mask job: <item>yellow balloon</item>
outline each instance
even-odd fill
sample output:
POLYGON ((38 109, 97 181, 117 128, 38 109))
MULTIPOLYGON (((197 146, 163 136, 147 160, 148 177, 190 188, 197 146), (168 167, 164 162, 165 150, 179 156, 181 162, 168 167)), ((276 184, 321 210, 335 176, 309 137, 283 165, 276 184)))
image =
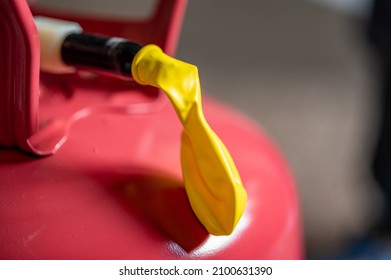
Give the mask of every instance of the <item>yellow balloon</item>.
POLYGON ((181 160, 182 170, 186 192, 193 210, 200 221, 212 235, 227 235, 231 234, 243 213, 246 205, 247 195, 240 178, 239 174, 230 154, 224 144, 207 123, 202 110, 201 91, 197 67, 193 65, 177 60, 165 54, 157 45, 146 45, 136 55, 132 64, 132 74, 136 82, 157 87, 163 90, 170 100, 184 128, 181 139, 181 160))

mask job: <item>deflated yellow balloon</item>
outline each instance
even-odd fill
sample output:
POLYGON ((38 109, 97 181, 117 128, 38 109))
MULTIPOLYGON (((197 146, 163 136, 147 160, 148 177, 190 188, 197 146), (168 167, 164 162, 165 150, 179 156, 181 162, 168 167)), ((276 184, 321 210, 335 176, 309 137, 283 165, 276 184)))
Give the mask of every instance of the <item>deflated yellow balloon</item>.
POLYGON ((170 100, 184 128, 181 140, 181 162, 185 188, 192 208, 198 218, 208 231, 214 235, 229 235, 233 231, 245 208, 247 198, 247 194, 243 186, 237 169, 228 151, 223 143, 210 127, 205 119, 202 108, 200 84, 197 67, 170 57, 163 53, 159 47, 154 45, 146 45, 136 55, 132 64, 132 74, 136 82, 157 87, 163 90, 170 100))

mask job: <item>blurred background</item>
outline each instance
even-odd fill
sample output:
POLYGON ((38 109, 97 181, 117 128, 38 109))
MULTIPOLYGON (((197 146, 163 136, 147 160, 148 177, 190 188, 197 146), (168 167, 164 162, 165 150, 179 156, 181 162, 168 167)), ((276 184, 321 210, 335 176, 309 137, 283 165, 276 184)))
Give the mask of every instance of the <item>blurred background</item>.
POLYGON ((292 169, 297 183, 302 208, 307 258, 317 258, 331 254, 339 254, 364 234, 378 219, 381 202, 379 195, 370 174, 370 167, 377 130, 377 92, 373 61, 366 39, 366 22, 371 1, 320 0, 316 1, 286 0, 198 1, 189 2, 178 51, 178 57, 194 63, 199 67, 203 89, 209 94, 231 104, 259 123, 272 137, 284 154, 292 169))
MULTIPOLYGON (((291 167, 297 183, 302 211, 305 243, 308 258, 317 258, 340 253, 361 236, 378 220, 382 201, 370 173, 370 167, 378 126, 378 111, 376 69, 366 38, 366 22, 371 2, 367 0, 214 0, 189 0, 188 7, 177 51, 177 58, 198 65, 204 94, 224 101, 251 118, 267 131, 281 150, 291 167)), ((42 5, 68 7, 106 13, 117 13, 121 16, 133 15, 135 10, 125 8, 129 1, 123 0, 111 0, 109 6, 102 0, 92 2, 85 0, 72 0, 64 2, 60 0, 39 0, 42 5)), ((137 1, 136 5, 142 10, 141 14, 147 14, 153 1, 137 1)))

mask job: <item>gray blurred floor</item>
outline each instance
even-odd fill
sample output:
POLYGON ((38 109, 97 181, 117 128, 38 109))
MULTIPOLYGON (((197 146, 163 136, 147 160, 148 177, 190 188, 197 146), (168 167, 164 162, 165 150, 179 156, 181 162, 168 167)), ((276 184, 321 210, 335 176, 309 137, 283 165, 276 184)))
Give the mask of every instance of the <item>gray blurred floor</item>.
MULTIPOLYGON (((256 0, 224 1, 190 0, 178 49, 177 57, 197 65, 200 72, 203 90, 239 109, 264 127, 276 142, 285 155, 292 168, 298 185, 304 221, 306 245, 310 256, 335 252, 367 228, 375 219, 378 200, 367 171, 372 135, 376 128, 376 116, 372 113, 376 105, 371 85, 371 72, 365 47, 358 33, 360 26, 345 16, 334 11, 299 0, 256 0)), ((95 6, 102 1, 95 1, 95 6)))

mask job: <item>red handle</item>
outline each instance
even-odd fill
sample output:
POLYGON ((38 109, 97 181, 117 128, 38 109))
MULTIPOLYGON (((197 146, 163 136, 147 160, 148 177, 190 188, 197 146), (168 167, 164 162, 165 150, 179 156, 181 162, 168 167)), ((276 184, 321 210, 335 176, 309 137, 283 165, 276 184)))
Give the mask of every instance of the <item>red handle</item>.
MULTIPOLYGON (((40 51, 38 34, 33 19, 33 15, 41 15, 74 21, 78 22, 86 32, 98 33, 111 36, 123 37, 144 44, 152 43, 159 45, 167 54, 173 55, 176 48, 179 33, 186 5, 187 0, 159 0, 154 13, 148 21, 111 20, 89 16, 79 17, 59 12, 37 10, 34 6, 29 7, 25 1, 15 0, 0 1, 0 50, 0 111, 0 146, 7 147, 17 147, 27 152, 38 155, 51 154, 55 151, 42 151, 33 141, 29 141, 38 132, 39 120, 38 115, 45 115, 39 112, 39 87, 40 83, 39 74, 39 63, 40 51)), ((64 77, 63 82, 68 82, 67 77, 64 77)))
POLYGON ((39 88, 39 40, 38 35, 29 7, 25 1, 15 0, 8 0, 6 1, 0 1, 0 79, 0 146, 12 147, 16 146, 28 152, 32 151, 28 145, 26 140, 34 134, 38 128, 38 110, 39 88))

